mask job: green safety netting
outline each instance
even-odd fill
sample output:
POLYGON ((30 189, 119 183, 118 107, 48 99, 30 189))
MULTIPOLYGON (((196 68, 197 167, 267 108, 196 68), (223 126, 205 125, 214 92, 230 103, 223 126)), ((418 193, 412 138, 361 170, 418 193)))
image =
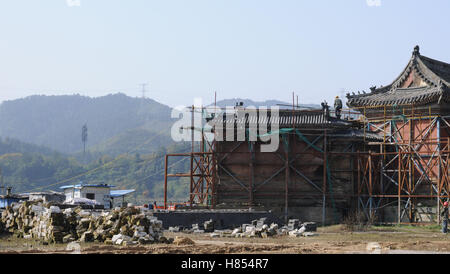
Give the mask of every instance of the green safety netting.
MULTIPOLYGON (((322 153, 324 152, 322 149, 316 146, 307 139, 298 129, 292 128, 284 128, 273 131, 260 135, 257 134, 257 138, 258 137, 264 136, 262 137, 269 136, 275 134, 280 134, 278 135, 284 136, 289 133, 294 132, 296 135, 298 137, 303 141, 309 145, 309 146, 322 153)), ((333 194, 333 184, 331 176, 331 173, 329 165, 329 161, 327 161, 326 171, 327 175, 327 183, 330 194, 333 211, 334 218, 336 222, 337 223, 338 223, 338 219, 335 202, 333 194)), ((282 138, 284 146, 286 150, 289 150, 289 143, 288 138, 282 138)), ((249 136, 249 134, 246 135, 249 136)), ((247 131, 248 133, 248 128, 247 131)))
MULTIPOLYGON (((294 132, 297 137, 306 143, 317 151, 323 153, 324 151, 309 141, 298 129, 294 128, 283 128, 276 130, 272 131, 262 134, 256 134, 256 138, 257 137, 265 137, 276 134, 283 136, 290 133, 294 132)), ((327 161, 326 171, 327 175, 327 183, 331 196, 331 200, 333 211, 334 218, 337 224, 338 220, 335 202, 333 194, 333 184, 331 176, 331 173, 329 165, 329 161, 327 161)), ((289 151, 289 143, 288 138, 282 138, 285 149, 289 151)), ((253 145, 249 138, 250 132, 248 128, 246 128, 246 131, 250 149, 253 150, 253 145)), ((252 136, 255 135, 252 131, 252 136)))

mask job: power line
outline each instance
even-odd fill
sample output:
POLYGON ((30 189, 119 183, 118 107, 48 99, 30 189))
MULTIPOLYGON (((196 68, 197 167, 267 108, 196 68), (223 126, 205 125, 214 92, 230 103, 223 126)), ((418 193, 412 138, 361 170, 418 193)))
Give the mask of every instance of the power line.
MULTIPOLYGON (((105 167, 109 164, 119 159, 117 158, 105 164, 104 165, 90 170, 85 173, 80 174, 80 178, 81 177, 83 177, 81 175, 92 175, 95 171, 100 170, 103 166, 105 169, 118 168, 127 164, 127 163, 121 165, 115 166, 105 167)), ((159 156, 149 159, 145 160, 140 163, 136 164, 139 165, 148 164, 153 162, 164 157, 166 155, 161 155, 163 156, 159 156)), ((34 190, 52 186, 59 184, 61 182, 57 181, 59 182, 52 184, 35 188, 26 192, 34 191, 34 190)), ((34 183, 43 181, 56 178, 54 177, 56 176, 50 176, 52 177, 43 178, 35 180, 33 180, 34 183)), ((172 152, 174 153, 180 153, 188 151, 186 148, 184 148, 177 151, 172 152)), ((71 177, 72 180, 76 179, 75 177, 71 177)), ((69 180, 64 180, 64 182, 71 181, 69 180)), ((120 160, 121 159, 123 158, 119 156, 120 160)))
MULTIPOLYGON (((117 161, 123 157, 119 156, 113 160, 101 166, 80 174, 61 181, 59 181, 53 184, 48 185, 35 188, 28 191, 27 192, 35 191, 35 190, 53 186, 72 181, 79 178, 92 173, 105 167, 117 161)), ((166 132, 165 130, 161 130, 160 132, 142 144, 138 146, 126 153, 127 154, 129 154, 139 149, 143 146, 152 141, 157 137, 161 135, 166 132)))
MULTIPOLYGON (((135 183, 138 183, 146 180, 154 176, 161 174, 166 170, 164 169, 160 170, 159 171, 147 176, 136 181, 135 183)), ((182 159, 176 162, 171 165, 168 166, 168 168, 170 168, 183 161, 189 158, 182 158, 182 159)))
MULTIPOLYGON (((147 164, 151 163, 155 161, 164 157, 166 156, 164 155, 163 155, 147 160, 146 160, 140 163, 138 163, 138 165, 147 164)), ((183 149, 179 151, 175 151, 172 153, 178 153, 185 152, 188 150, 184 148, 185 149, 183 149)), ((122 166, 124 165, 118 165, 120 166, 107 167, 110 168, 117 168, 122 166)), ((168 167, 171 167, 179 162, 181 162, 181 160, 179 161, 168 167)), ((139 179, 138 181, 135 182, 139 182, 143 179, 139 179)), ((150 177, 151 177, 157 174, 152 174, 154 175, 150 175, 150 177)), ((123 176, 121 179, 126 177, 127 176, 123 176)), ((186 159, 187 158, 183 158, 182 160, 186 159)), ((160 171, 157 172, 161 173, 160 171)), ((126 165, 126 164, 127 163, 123 164, 126 165)), ((164 171, 163 168, 162 171, 164 171)), ((147 178, 146 176, 145 178, 147 178)))

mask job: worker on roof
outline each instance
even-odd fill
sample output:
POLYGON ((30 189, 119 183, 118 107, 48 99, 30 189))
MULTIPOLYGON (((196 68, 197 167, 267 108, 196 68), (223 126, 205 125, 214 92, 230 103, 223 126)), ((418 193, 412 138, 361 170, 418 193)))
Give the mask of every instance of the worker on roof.
POLYGON ((447 229, 449 213, 448 208, 448 202, 444 202, 444 206, 443 210, 441 214, 442 220, 442 231, 443 233, 447 233, 447 229))
POLYGON ((342 102, 340 98, 338 97, 340 96, 336 96, 334 103, 335 113, 337 119, 340 119, 341 117, 341 112, 343 105, 342 107, 342 102))
POLYGON ((326 117, 327 120, 329 117, 329 108, 331 107, 329 107, 327 102, 325 101, 321 103, 323 114, 324 112, 324 116, 326 117))

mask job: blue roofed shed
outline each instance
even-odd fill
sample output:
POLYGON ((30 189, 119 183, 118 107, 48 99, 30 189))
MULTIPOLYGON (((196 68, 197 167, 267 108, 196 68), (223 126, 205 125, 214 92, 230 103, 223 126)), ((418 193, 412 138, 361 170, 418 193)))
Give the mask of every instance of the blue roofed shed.
POLYGON ((27 200, 27 197, 22 195, 14 194, 11 193, 11 189, 9 186, 7 189, 6 195, 0 195, 0 208, 5 208, 13 203, 22 201, 27 200))
POLYGON ((117 198, 123 197, 122 198, 122 204, 125 204, 125 196, 131 193, 135 192, 135 190, 133 189, 129 190, 112 190, 110 191, 110 195, 112 199, 117 198))

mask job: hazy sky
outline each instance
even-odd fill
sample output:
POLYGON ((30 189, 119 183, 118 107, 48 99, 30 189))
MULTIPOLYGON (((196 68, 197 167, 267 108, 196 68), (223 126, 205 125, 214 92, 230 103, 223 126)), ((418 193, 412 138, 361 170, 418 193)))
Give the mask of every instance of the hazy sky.
POLYGON ((388 85, 407 64, 414 46, 419 43, 423 55, 450 62, 450 0, 420 1, 414 0, 153 0, 0 0, 0 101, 18 98, 34 94, 82 94, 96 97, 120 91, 131 96, 141 96, 140 83, 150 83, 148 96, 168 105, 193 104, 193 97, 201 97, 209 103, 213 100, 214 91, 218 91, 218 99, 241 97, 257 100, 274 99, 290 101, 292 91, 298 93, 301 103, 319 103, 323 100, 332 101, 335 95, 347 91, 368 90, 371 85, 388 85))

